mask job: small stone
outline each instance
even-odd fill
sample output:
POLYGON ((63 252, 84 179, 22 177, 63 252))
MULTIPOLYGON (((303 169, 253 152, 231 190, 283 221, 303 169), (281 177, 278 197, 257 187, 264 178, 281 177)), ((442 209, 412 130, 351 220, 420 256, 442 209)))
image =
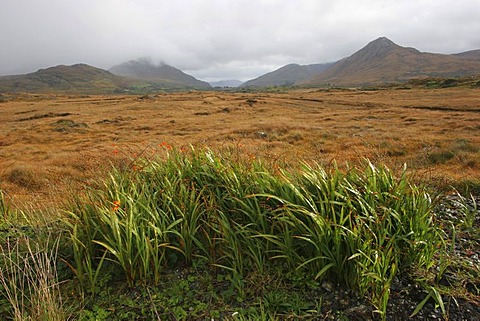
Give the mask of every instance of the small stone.
POLYGON ((321 285, 322 288, 327 291, 331 292, 333 288, 332 284, 329 282, 325 280, 324 280, 321 285))

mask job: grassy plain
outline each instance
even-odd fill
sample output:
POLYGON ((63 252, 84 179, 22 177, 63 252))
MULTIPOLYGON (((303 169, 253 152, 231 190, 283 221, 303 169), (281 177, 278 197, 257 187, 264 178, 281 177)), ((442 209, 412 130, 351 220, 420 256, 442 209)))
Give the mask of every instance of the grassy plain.
POLYGON ((189 145, 220 149, 233 149, 246 156, 278 161, 287 166, 296 166, 299 160, 312 161, 327 165, 333 161, 355 163, 365 157, 376 163, 382 163, 393 169, 401 168, 404 163, 422 179, 443 186, 478 185, 480 178, 480 93, 477 89, 461 88, 440 89, 376 90, 301 90, 275 93, 195 92, 132 96, 3 95, 0 109, 0 186, 17 207, 54 207, 72 192, 79 191, 96 179, 101 172, 109 169, 111 163, 118 164, 139 156, 152 156, 164 142, 179 149, 189 145))

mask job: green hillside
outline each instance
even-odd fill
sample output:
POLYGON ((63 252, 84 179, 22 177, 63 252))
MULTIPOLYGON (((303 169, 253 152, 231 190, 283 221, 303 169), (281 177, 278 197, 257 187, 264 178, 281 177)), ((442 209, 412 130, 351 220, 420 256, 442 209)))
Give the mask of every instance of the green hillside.
POLYGON ((211 86, 197 86, 193 83, 184 82, 173 79, 146 79, 127 77, 117 75, 105 70, 84 64, 76 64, 71 66, 61 65, 39 70, 35 72, 23 75, 4 76, 0 77, 0 92, 52 93, 94 94, 131 93, 146 93, 158 91, 170 91, 194 89, 207 89, 211 86))

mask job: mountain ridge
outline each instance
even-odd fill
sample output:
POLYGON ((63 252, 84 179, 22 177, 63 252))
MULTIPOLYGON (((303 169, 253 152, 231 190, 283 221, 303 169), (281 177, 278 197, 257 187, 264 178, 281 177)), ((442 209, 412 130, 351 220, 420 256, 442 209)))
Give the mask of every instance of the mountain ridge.
POLYGON ((192 76, 187 74, 182 71, 163 62, 161 62, 157 65, 153 64, 151 60, 147 58, 140 58, 135 60, 131 60, 109 68, 109 71, 114 74, 121 76, 157 82, 170 82, 196 89, 211 89, 211 85, 206 82, 199 80, 192 76))
POLYGON ((295 63, 291 63, 277 69, 271 72, 265 74, 254 79, 249 80, 243 83, 240 87, 258 87, 281 86, 289 86, 294 84, 302 80, 305 80, 326 69, 330 64, 328 63, 318 64, 300 65, 295 63))
POLYGON ((81 93, 109 93, 122 91, 128 87, 130 81, 123 77, 117 76, 103 69, 98 68, 82 63, 69 66, 65 65, 59 65, 38 70, 34 72, 22 75, 0 76, 0 92, 50 92, 81 93))
POLYGON ((480 60, 480 49, 476 49, 478 50, 470 50, 468 51, 455 54, 453 55, 464 59, 476 60, 480 60))
POLYGON ((453 55, 438 54, 422 52, 414 48, 400 46, 384 36, 370 42, 364 47, 353 54, 334 63, 327 69, 307 80, 295 84, 303 86, 322 86, 329 85, 352 86, 375 85, 407 81, 413 79, 429 77, 457 77, 476 74, 480 74, 480 60, 473 59, 479 54, 475 51, 453 55))

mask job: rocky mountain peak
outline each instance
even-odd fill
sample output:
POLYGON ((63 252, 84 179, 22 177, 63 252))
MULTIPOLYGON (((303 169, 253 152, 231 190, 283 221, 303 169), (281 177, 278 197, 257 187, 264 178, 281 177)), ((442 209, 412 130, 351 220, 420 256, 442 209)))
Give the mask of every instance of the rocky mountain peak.
POLYGON ((347 59, 354 59, 362 61, 368 61, 376 57, 380 57, 385 56, 393 50, 397 48, 402 48, 389 39, 385 37, 381 37, 374 40, 369 43, 363 48, 347 59))

